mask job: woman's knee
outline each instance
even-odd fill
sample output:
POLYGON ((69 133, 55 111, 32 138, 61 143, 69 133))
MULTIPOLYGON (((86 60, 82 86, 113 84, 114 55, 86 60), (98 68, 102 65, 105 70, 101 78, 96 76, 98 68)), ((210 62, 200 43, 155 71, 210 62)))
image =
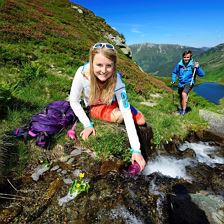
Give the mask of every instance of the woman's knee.
POLYGON ((182 98, 186 98, 188 94, 187 93, 183 91, 182 94, 182 98))
POLYGON ((123 116, 121 112, 121 111, 116 108, 116 109, 113 110, 111 114, 111 122, 120 123, 122 123, 124 119, 123 120, 123 116))
POLYGON ((136 120, 136 123, 139 125, 144 125, 146 123, 144 115, 140 112, 138 112, 138 116, 136 120))

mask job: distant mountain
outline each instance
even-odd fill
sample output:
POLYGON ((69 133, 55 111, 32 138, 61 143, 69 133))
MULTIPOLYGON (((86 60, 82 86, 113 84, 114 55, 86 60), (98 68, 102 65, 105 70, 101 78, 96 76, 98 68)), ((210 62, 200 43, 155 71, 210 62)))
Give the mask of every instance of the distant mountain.
POLYGON ((221 44, 216 46, 203 53, 199 56, 200 63, 201 63, 206 74, 205 79, 209 81, 221 82, 224 83, 224 43, 221 44))
POLYGON ((192 50, 194 58, 196 58, 202 53, 209 49, 205 47, 201 48, 197 48, 172 44, 158 44, 146 43, 144 44, 135 44, 128 46, 132 49, 133 58, 140 66, 145 72, 151 73, 157 76, 169 76, 171 73, 175 65, 181 58, 183 51, 188 49, 192 50))

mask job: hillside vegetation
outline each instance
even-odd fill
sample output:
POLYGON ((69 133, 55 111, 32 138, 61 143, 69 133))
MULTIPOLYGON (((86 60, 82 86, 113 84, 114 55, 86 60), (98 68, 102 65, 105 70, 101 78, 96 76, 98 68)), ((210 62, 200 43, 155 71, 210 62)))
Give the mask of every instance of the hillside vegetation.
MULTIPOLYGON (((6 145, 2 138, 14 129, 27 123, 30 119, 32 114, 39 112, 44 106, 53 101, 66 99, 69 93, 74 73, 78 67, 88 60, 88 53, 90 46, 99 41, 113 42, 107 35, 119 36, 120 34, 109 26, 103 18, 97 16, 92 12, 78 5, 72 4, 66 0, 19 0, 5 0, 0 2, 0 105, 0 153, 6 145)), ((127 88, 129 98, 131 103, 144 113, 147 121, 152 127, 154 135, 152 140, 154 144, 167 143, 172 140, 175 136, 182 140, 191 131, 201 130, 206 127, 206 123, 198 116, 198 110, 203 107, 209 107, 215 110, 219 108, 192 94, 189 103, 193 111, 182 118, 175 115, 178 102, 176 93, 172 93, 171 89, 163 82, 143 72, 135 62, 123 54, 121 50, 116 46, 119 58, 118 69, 122 72, 127 88)), ((97 137, 80 143, 106 157, 112 153, 125 159, 124 150, 128 150, 126 133, 120 130, 116 124, 109 124, 94 120, 97 132, 97 137)), ((29 157, 26 152, 29 146, 20 141, 17 150, 22 169, 29 157)), ((54 142, 64 144, 67 140, 64 131, 54 142)), ((79 123, 77 129, 81 130, 81 124, 79 123)), ((0 164, 2 159, 0 154, 0 164)))
MULTIPOLYGON (((23 106, 27 109, 35 108, 37 110, 53 100, 63 99, 68 96, 72 79, 77 68, 88 60, 88 55, 89 47, 94 43, 100 41, 111 41, 105 37, 108 34, 119 35, 119 33, 106 24, 105 20, 97 16, 92 12, 79 6, 81 13, 68 0, 56 1, 28 1, 24 0, 18 1, 8 0, 1 2, 0 17, 0 37, 1 41, 0 46, 0 69, 1 101, 4 105, 9 106, 12 101, 14 106, 13 111, 21 110, 20 115, 25 112, 23 106)), ((133 90, 146 96, 148 95, 148 89, 152 90, 158 87, 167 88, 164 83, 144 74, 139 68, 118 49, 119 59, 118 67, 127 81, 127 83, 133 90)), ((10 112, 2 107, 2 114, 10 112)), ((13 126, 18 125, 13 122, 13 126)))
POLYGON ((200 55, 200 62, 202 65, 206 73, 205 79, 206 81, 210 81, 224 83, 224 44, 220 44, 213 48, 212 48, 200 55))

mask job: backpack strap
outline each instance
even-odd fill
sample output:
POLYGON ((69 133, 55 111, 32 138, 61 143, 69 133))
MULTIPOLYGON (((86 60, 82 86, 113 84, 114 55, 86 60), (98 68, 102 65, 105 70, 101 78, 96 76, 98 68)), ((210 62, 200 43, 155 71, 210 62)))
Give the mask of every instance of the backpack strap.
POLYGON ((21 138, 19 137, 23 138, 24 143, 27 143, 28 132, 29 128, 28 126, 23 126, 25 127, 16 128, 13 132, 13 136, 18 137, 16 138, 21 138))

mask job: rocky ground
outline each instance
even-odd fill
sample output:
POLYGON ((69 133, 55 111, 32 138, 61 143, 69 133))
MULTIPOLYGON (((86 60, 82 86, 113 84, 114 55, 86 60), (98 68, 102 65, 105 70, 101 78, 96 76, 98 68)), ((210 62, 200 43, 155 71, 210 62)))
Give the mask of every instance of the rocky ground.
MULTIPOLYGON (((168 177, 164 176, 159 173, 153 173, 149 175, 140 174, 135 176, 128 174, 127 169, 127 165, 112 156, 108 161, 97 159, 93 152, 78 145, 70 142, 65 145, 57 145, 53 150, 44 150, 36 146, 30 141, 29 146, 30 163, 27 166, 22 176, 18 178, 9 178, 0 194, 1 199, 0 208, 0 223, 75 223, 80 224, 97 223, 142 223, 165 224, 184 223, 204 223, 222 224, 224 219, 224 184, 223 180, 224 176, 224 165, 218 164, 214 167, 210 167, 204 164, 198 164, 197 166, 187 167, 187 173, 193 177, 193 181, 168 177), (65 203, 60 204, 59 201, 68 194, 69 190, 73 181, 79 178, 80 173, 84 173, 84 180, 89 183, 90 189, 86 192, 81 192, 77 197, 65 203)), ((147 154, 149 161, 159 153, 166 155, 176 156, 177 159, 184 158, 194 158, 195 155, 190 148, 184 152, 177 151, 176 144, 170 144, 152 150, 147 154)), ((210 135, 209 144, 216 145, 220 147, 219 155, 224 157, 224 146, 221 142, 214 142, 210 135)), ((209 137, 205 134, 201 133, 193 136, 189 136, 189 141, 193 141, 209 137)))

